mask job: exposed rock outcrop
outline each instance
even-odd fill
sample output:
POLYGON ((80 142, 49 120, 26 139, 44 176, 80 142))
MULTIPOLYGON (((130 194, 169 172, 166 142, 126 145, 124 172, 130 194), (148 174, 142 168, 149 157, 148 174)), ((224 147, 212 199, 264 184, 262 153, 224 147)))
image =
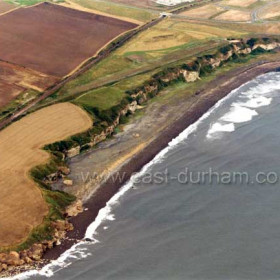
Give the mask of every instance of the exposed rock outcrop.
MULTIPOLYGON (((53 233, 53 239, 49 240, 42 241, 41 243, 37 243, 33 244, 30 248, 19 252, 13 251, 6 253, 0 253, 0 274, 10 270, 20 266, 38 264, 36 263, 40 262, 44 253, 48 249, 50 249, 59 244, 61 240, 65 238, 67 232, 73 230, 73 225, 65 220, 59 220, 52 223, 53 233)), ((82 210, 81 202, 77 201, 73 206, 77 211, 81 212, 82 210)), ((72 212, 73 214, 73 209, 72 212)))
POLYGON ((199 72, 193 71, 191 71, 183 70, 182 73, 184 77, 186 82, 193 82, 199 79, 200 79, 199 74, 199 72))
POLYGON ((81 200, 77 200, 77 201, 68 207, 67 207, 65 212, 66 216, 70 217, 77 216, 79 213, 83 212, 83 205, 81 200))
POLYGON ((67 186, 72 186, 73 185, 73 181, 69 179, 65 179, 64 181, 63 179, 63 184, 67 186))
POLYGON ((258 48, 261 48, 268 51, 269 50, 273 50, 278 47, 280 46, 280 43, 276 42, 272 42, 274 43, 264 44, 258 43, 253 46, 252 50, 254 50, 258 48))
POLYGON ((77 147, 74 147, 67 151, 67 157, 70 158, 71 158, 79 154, 80 152, 80 146, 75 146, 77 147))

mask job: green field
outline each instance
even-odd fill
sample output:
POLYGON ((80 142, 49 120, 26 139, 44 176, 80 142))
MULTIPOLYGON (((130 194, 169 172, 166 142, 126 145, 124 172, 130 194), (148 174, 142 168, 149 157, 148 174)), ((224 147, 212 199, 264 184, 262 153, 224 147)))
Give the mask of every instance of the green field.
POLYGON ((99 89, 90 91, 76 99, 74 102, 75 103, 79 105, 89 105, 89 106, 98 108, 102 110, 105 110, 110 108, 118 104, 122 100, 125 95, 124 92, 117 88, 113 87, 107 87, 99 89))
POLYGON ((0 120, 10 114, 22 107, 27 103, 34 99, 40 95, 40 92, 36 91, 32 89, 28 89, 28 90, 22 93, 15 99, 7 105, 4 107, 0 109, 0 120))
POLYGON ((119 104, 123 98, 128 96, 126 93, 127 90, 131 90, 141 85, 151 77, 152 73, 148 73, 150 74, 145 74, 126 79, 118 83, 105 87, 100 88, 95 90, 91 90, 87 92, 76 98, 73 102, 80 106, 86 105, 97 108, 101 110, 105 110, 109 109, 114 106, 119 104))

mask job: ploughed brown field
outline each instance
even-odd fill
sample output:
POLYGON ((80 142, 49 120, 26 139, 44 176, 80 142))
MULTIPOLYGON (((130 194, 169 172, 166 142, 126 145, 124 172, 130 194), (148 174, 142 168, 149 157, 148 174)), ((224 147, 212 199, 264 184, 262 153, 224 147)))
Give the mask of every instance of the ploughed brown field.
POLYGON ((38 91, 42 91, 44 90, 56 82, 58 78, 40 73, 26 68, 15 65, 5 62, 0 61, 0 107, 1 107, 6 105, 20 94, 24 92, 28 89, 33 89, 38 91))
POLYGON ((66 138, 77 133, 82 132, 90 128, 92 124, 91 118, 79 107, 70 103, 61 103, 40 110, 27 116, 16 122, 0 132, 0 153, 1 157, 0 166, 0 188, 1 192, 0 201, 0 247, 13 246, 25 240, 32 229, 36 226, 42 223, 44 217, 48 212, 48 206, 44 199, 40 190, 36 184, 29 176, 30 169, 38 165, 46 163, 49 159, 49 154, 41 149, 44 145, 58 141, 66 138))
POLYGON ((20 94, 24 92, 25 88, 16 85, 10 84, 0 80, 0 107, 4 106, 6 105, 20 94))
POLYGON ((92 56, 110 41, 122 33, 136 27, 136 24, 116 19, 72 9, 48 3, 44 3, 28 8, 21 8, 9 13, 0 16, 0 44, 1 48, 0 59, 50 75, 60 77, 67 75, 84 61, 92 56))

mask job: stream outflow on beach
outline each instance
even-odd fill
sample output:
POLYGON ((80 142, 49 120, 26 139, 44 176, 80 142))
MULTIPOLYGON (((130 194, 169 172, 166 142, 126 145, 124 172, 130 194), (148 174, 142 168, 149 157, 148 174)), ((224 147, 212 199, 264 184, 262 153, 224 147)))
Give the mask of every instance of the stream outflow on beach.
POLYGON ((270 73, 261 76, 235 90, 208 112, 196 123, 188 128, 139 173, 131 179, 100 213, 97 219, 88 229, 86 236, 94 242, 82 242, 63 254, 61 258, 39 272, 29 272, 30 279, 44 279, 48 276, 52 279, 139 280, 154 279, 158 280, 227 279, 279 279, 280 247, 280 87, 280 73, 270 73))

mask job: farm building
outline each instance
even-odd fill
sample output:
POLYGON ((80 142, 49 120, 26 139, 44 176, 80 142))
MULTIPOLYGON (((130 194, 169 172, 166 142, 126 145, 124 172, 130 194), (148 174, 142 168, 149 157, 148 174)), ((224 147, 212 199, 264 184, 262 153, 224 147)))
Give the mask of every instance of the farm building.
POLYGON ((195 0, 156 0, 155 2, 158 4, 169 6, 172 6, 180 4, 186 2, 192 2, 195 0))

